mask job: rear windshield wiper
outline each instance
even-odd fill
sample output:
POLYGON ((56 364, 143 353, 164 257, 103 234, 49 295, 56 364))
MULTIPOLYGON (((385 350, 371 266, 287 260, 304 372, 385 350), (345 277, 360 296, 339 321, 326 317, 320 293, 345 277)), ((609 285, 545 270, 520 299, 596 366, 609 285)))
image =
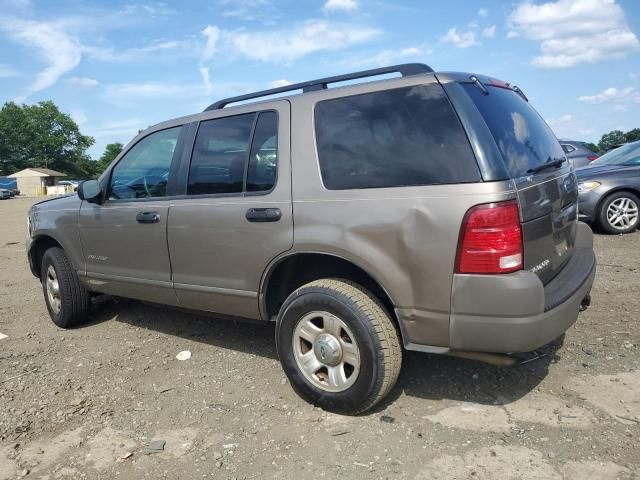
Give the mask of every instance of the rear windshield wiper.
POLYGON ((539 173, 549 168, 560 168, 565 161, 565 159, 560 158, 555 160, 547 162, 527 170, 527 173, 534 174, 539 173))

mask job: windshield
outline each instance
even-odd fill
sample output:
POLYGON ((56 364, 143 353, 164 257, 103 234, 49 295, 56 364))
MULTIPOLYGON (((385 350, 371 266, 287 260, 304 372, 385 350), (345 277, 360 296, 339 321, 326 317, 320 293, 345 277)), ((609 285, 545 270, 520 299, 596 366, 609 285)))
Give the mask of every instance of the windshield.
POLYGON ((593 162, 592 165, 640 165, 640 142, 635 142, 620 147, 605 154, 593 162))
POLYGON ((565 160, 565 154, 554 134, 535 110, 513 90, 486 85, 490 94, 486 95, 474 84, 463 84, 463 86, 480 111, 486 122, 504 159, 509 172, 512 178, 516 178, 542 170, 546 165, 551 163, 556 165, 565 160))

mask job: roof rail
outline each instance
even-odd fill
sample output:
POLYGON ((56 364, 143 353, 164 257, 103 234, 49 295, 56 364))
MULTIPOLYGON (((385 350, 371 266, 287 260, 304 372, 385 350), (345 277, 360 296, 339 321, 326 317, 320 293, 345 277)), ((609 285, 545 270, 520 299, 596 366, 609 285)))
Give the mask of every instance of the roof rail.
POLYGON ((424 64, 418 63, 409 63, 385 67, 318 79, 289 85, 228 98, 215 102, 205 109, 205 112, 224 108, 226 105, 252 99, 298 90, 305 92, 327 89, 328 84, 393 73, 400 73, 403 77, 433 72, 432 68, 424 64))

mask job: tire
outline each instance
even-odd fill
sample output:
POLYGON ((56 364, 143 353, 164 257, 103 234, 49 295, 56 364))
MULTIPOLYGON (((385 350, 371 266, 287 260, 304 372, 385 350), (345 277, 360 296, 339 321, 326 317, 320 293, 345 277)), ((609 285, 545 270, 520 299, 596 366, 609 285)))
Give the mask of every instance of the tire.
POLYGON ((621 234, 633 232, 637 229, 640 222, 640 200, 635 194, 625 191, 615 192, 604 199, 598 213, 598 218, 601 228, 608 233, 613 234, 621 234))
POLYGON ((89 316, 91 303, 89 291, 82 285, 76 272, 69 261, 63 249, 58 247, 52 247, 47 250, 43 256, 41 267, 41 281, 46 305, 52 321, 61 328, 70 328, 85 322, 89 316), (55 287, 57 282, 57 296, 55 287))
POLYGON ((369 292, 357 284, 342 279, 320 279, 300 287, 289 296, 281 307, 276 329, 277 351, 284 370, 294 390, 307 401, 326 410, 338 413, 354 415, 368 410, 385 397, 396 383, 401 368, 402 352, 398 331, 379 301, 369 292), (302 366, 307 365, 306 373, 302 366))

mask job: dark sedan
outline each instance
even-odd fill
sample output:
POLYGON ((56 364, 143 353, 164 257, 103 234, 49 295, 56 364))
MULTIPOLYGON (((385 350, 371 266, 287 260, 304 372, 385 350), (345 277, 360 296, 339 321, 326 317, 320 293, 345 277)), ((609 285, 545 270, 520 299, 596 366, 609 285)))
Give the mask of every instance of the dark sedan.
POLYGON ((640 204, 640 140, 623 146, 607 153, 586 167, 577 169, 579 197, 579 216, 580 220, 599 225, 602 229, 609 233, 628 233, 637 229, 640 222, 639 210, 640 204))

